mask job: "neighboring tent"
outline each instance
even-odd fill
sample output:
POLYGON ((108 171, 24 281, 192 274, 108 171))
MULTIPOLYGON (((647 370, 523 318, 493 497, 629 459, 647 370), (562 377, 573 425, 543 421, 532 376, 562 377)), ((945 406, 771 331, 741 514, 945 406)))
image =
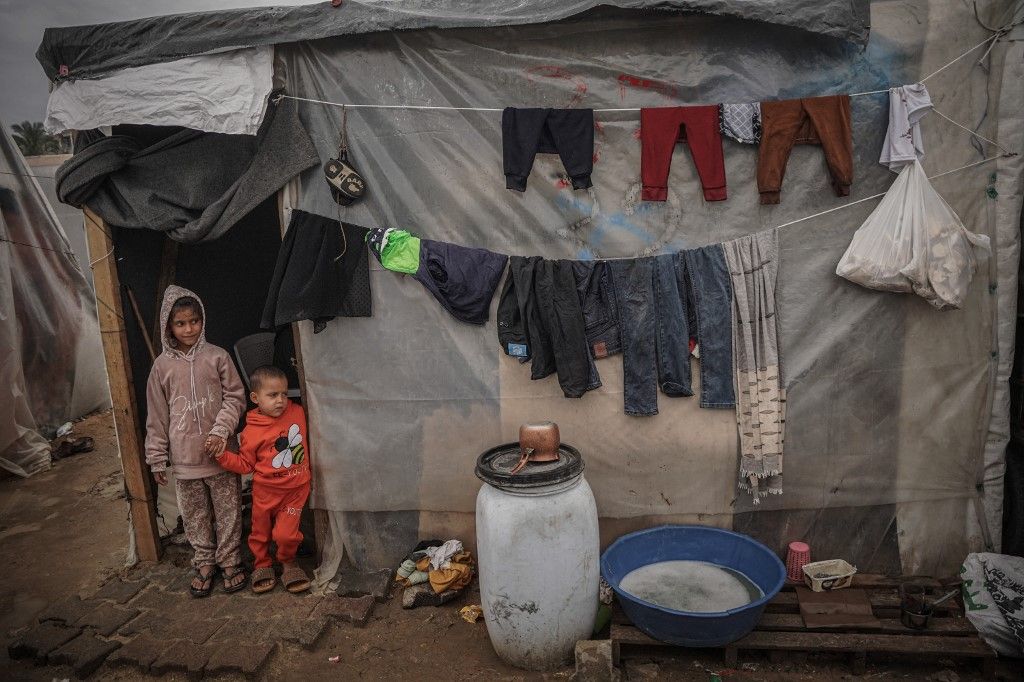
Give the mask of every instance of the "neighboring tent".
MULTIPOLYGON (((344 551, 359 567, 391 564, 422 536, 473 538, 476 455, 514 437, 519 423, 543 418, 559 422, 563 439, 581 449, 602 518, 602 539, 661 522, 693 522, 735 528, 781 550, 789 539, 805 538, 818 558, 843 557, 867 571, 949 574, 971 549, 998 549, 1008 408, 1006 385, 1012 357, 1021 199, 1022 157, 1003 158, 933 181, 970 230, 991 237, 996 255, 984 262, 962 311, 938 312, 916 297, 864 290, 834 276, 835 265, 874 202, 856 200, 885 191, 894 176, 877 163, 888 107, 884 93, 854 99, 855 181, 848 200, 832 196, 820 150, 799 146, 792 154, 779 207, 759 206, 754 181, 755 149, 725 142, 729 200, 703 203, 688 154, 678 149, 666 204, 639 203, 638 113, 599 113, 592 190, 565 189, 557 157, 538 157, 526 194, 507 192, 502 174, 500 112, 351 109, 348 116, 352 158, 369 183, 367 199, 341 211, 345 221, 368 226, 398 226, 428 237, 514 254, 566 258, 627 256, 717 242, 854 204, 782 229, 778 296, 782 355, 788 392, 785 491, 756 507, 736 489, 736 430, 733 412, 700 410, 694 400, 660 397, 661 415, 646 419, 623 416, 619 360, 598 363, 605 387, 577 401, 563 399, 554 379, 538 382, 498 349, 493 320, 481 329, 454 321, 416 282, 380 269, 371 271, 374 318, 334 320, 317 336, 308 322, 296 325, 305 373, 315 479, 311 505, 327 520, 321 578, 333 577, 344 551)), ((753 3, 731 3, 731 17, 600 8, 545 24, 502 15, 503 3, 478 3, 451 22, 443 18, 461 3, 432 2, 442 19, 412 23, 376 3, 345 2, 337 11, 324 4, 302 9, 302 29, 274 28, 280 8, 166 17, 109 26, 49 30, 38 56, 51 77, 67 64, 71 77, 94 76, 211 50, 277 42, 274 79, 288 94, 319 100, 364 104, 486 107, 533 106, 614 108, 742 101, 875 91, 916 81, 991 35, 965 6, 874 3, 866 49, 834 37, 864 38, 858 11, 830 12, 849 3, 790 3, 786 26, 760 24, 753 3), (165 42, 148 39, 189 23, 198 29, 165 42), (237 37, 249 22, 263 27, 252 41, 237 37)), ((999 41, 978 68, 984 47, 928 81, 938 110, 1015 150, 1024 146, 1020 106, 1024 84, 1024 41, 999 41)), ((923 122, 929 175, 985 159, 964 132, 934 115, 923 122)), ((283 195, 297 209, 329 216, 340 215, 318 167, 303 172, 283 195)), ((299 102, 299 115, 324 161, 336 152, 341 108, 299 102)), ((263 241, 268 219, 251 216, 221 239, 201 247, 242 264, 267 253, 247 247, 245 229, 263 241)), ((140 254, 122 278, 159 262, 159 235, 124 229, 114 235, 119 254, 140 254)), ((211 283, 200 291, 209 306, 225 273, 192 259, 191 277, 211 283)), ((980 7, 983 20, 1006 24, 1013 2, 980 7)), ((132 354, 135 380, 148 365, 132 354)), ((160 266, 145 274, 155 294, 160 266)))
POLYGON ((62 423, 109 405, 94 298, 64 230, 31 171, 6 129, 0 124, 0 309, 0 385, 6 393, 0 401, 0 469, 24 477, 49 467, 50 460, 48 440, 62 423))

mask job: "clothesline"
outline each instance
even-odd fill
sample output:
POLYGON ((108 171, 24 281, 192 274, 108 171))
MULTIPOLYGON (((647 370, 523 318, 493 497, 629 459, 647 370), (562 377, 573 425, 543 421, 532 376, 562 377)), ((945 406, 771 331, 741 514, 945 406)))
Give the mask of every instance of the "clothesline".
MULTIPOLYGON (((783 228, 851 207, 858 204, 884 197, 887 192, 881 192, 876 194, 865 197, 825 210, 758 231, 760 233, 783 228)), ((986 158, 966 165, 945 171, 928 177, 931 180, 984 164, 1000 158, 1016 155, 1012 153, 1005 153, 986 158)), ((597 257, 592 260, 608 261, 634 259, 642 256, 635 256, 611 257, 597 257)), ((721 243, 729 243, 741 238, 730 240, 721 243)))
POLYGON ((27 243, 9 239, 4 237, 0 237, 0 243, 8 243, 13 245, 22 246, 39 250, 48 251, 62 254, 67 256, 74 257, 72 252, 35 244, 27 243))
MULTIPOLYGON (((400 104, 393 104, 341 103, 278 93, 273 99, 275 103, 281 99, 287 99, 344 108, 360 109, 393 109, 439 111, 498 112, 502 112, 504 108, 443 106, 400 104)), ((991 36, 940 67, 917 82, 923 83, 978 49, 996 40, 1007 32, 1008 28, 1004 28, 997 31, 991 36)), ((594 113, 608 113, 639 112, 642 108, 636 107, 628 108, 601 108, 593 109, 594 113)), ((850 94, 849 97, 856 97, 887 93, 890 89, 881 89, 850 94)))
MULTIPOLYGON (((836 211, 844 209, 857 204, 885 196, 886 192, 881 192, 848 203, 807 216, 781 224, 769 229, 776 229, 785 227, 802 222, 836 211)), ((1005 153, 985 158, 979 161, 956 168, 942 172, 932 176, 928 176, 928 180, 932 180, 964 170, 978 166, 1000 158, 1016 155, 1012 153, 1005 153)))

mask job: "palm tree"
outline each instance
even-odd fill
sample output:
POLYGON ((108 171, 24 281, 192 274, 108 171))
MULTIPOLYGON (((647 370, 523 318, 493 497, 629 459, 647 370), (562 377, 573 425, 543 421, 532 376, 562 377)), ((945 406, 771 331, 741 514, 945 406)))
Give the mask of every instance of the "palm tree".
POLYGON ((17 124, 12 125, 13 137, 23 155, 30 156, 60 153, 60 144, 58 138, 47 133, 40 122, 23 121, 17 124))

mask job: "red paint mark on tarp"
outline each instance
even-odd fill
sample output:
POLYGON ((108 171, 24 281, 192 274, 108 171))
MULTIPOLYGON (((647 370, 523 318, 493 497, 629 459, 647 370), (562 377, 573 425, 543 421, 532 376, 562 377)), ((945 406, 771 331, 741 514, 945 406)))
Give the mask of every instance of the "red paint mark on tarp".
POLYGON ((634 130, 632 134, 632 137, 639 140, 641 137, 641 130, 639 126, 634 129, 634 130))
POLYGON ((570 181, 565 177, 559 177, 554 183, 556 188, 561 189, 565 189, 571 187, 570 181))
POLYGON ((644 78, 628 74, 620 74, 617 79, 619 86, 620 100, 624 100, 627 86, 641 89, 652 90, 669 99, 676 99, 678 94, 678 87, 674 84, 662 81, 644 78))
POLYGON ((565 108, 571 108, 579 105, 582 101, 588 90, 587 82, 581 77, 574 74, 563 67, 552 65, 541 65, 526 69, 526 78, 532 82, 537 78, 554 78, 564 80, 573 86, 573 92, 565 108))

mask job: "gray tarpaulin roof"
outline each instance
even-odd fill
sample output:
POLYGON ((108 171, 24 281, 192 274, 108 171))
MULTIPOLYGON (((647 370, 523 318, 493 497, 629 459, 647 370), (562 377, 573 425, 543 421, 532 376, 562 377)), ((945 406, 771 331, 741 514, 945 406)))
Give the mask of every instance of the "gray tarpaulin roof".
POLYGON ((181 14, 97 25, 47 29, 36 55, 49 79, 94 78, 118 69, 168 61, 215 50, 313 40, 328 37, 410 29, 476 27, 534 24, 566 19, 603 5, 625 9, 687 11, 737 17, 798 28, 866 45, 869 33, 869 0, 607 0, 539 0, 532 2, 511 3, 500 0, 411 0, 401 3, 346 0, 340 8, 332 8, 328 2, 294 7, 271 7, 181 14), (61 76, 61 66, 67 66, 67 76, 61 76))

